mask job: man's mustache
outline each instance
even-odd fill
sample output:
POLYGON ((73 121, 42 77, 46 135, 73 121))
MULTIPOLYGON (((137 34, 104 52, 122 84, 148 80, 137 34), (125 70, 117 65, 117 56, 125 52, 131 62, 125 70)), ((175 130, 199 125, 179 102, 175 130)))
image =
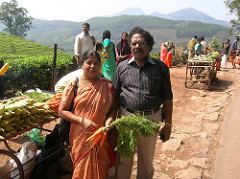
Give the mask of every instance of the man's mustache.
POLYGON ((136 53, 143 53, 145 52, 141 49, 137 49, 133 52, 136 53))

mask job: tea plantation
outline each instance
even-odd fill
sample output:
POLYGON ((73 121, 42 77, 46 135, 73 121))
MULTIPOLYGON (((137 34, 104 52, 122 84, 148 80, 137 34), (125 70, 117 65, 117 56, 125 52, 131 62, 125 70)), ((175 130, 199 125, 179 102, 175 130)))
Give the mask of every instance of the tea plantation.
MULTIPOLYGON (((54 49, 19 37, 10 35, 4 33, 0 33, 0 67, 5 63, 9 63, 10 68, 4 76, 0 77, 0 96, 8 95, 20 90, 26 90, 32 88, 38 88, 46 90, 49 90, 52 84, 53 59, 54 49)), ((57 64, 58 74, 63 75, 69 71, 68 67, 71 66, 72 68, 72 55, 68 54, 63 51, 58 49, 57 52, 57 64)))

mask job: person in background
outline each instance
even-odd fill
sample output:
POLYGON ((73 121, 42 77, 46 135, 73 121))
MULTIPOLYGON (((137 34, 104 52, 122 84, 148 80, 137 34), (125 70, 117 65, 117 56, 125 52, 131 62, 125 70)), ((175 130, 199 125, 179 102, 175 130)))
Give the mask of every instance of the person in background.
POLYGON ((194 48, 195 52, 195 56, 200 56, 202 53, 202 45, 201 44, 202 38, 199 38, 197 39, 198 41, 194 48))
POLYGON ((167 55, 164 62, 169 69, 172 65, 172 63, 173 51, 175 50, 175 46, 173 42, 169 42, 167 48, 167 52, 168 50, 167 55))
POLYGON ((58 80, 58 81, 55 85, 55 92, 58 93, 62 93, 65 87, 69 81, 74 80, 77 78, 79 78, 83 73, 82 69, 78 69, 78 70, 73 71, 67 74, 58 80))
POLYGON ((100 55, 95 51, 92 50, 84 52, 82 59, 83 62, 82 67, 83 75, 81 75, 78 82, 74 80, 69 82, 66 86, 63 92, 59 108, 59 116, 71 122, 69 138, 71 150, 71 156, 73 163, 73 172, 72 179, 107 179, 107 174, 110 167, 109 145, 107 140, 101 147, 98 145, 94 147, 91 146, 91 142, 87 140, 96 130, 103 126, 108 127, 115 117, 116 113, 113 106, 115 104, 114 97, 114 87, 109 81, 99 76, 99 72, 101 65, 100 55), (74 93, 75 85, 79 86, 75 97, 74 93))
POLYGON ((89 31, 90 29, 90 25, 87 23, 83 23, 82 26, 82 32, 75 37, 74 48, 74 54, 78 68, 81 66, 81 57, 84 52, 90 50, 94 50, 95 40, 94 35, 93 37, 89 31))
POLYGON ((164 62, 165 62, 166 57, 168 52, 167 48, 168 46, 168 42, 165 42, 161 44, 160 49, 160 60, 164 62))
POLYGON ((109 30, 107 30, 103 32, 102 45, 103 43, 103 59, 104 63, 102 65, 102 73, 104 77, 111 81, 113 81, 115 80, 116 64, 116 60, 115 47, 114 43, 110 40, 111 36, 111 34, 109 30))
POLYGON ((97 42, 95 48, 99 55, 100 55, 101 59, 101 67, 100 72, 102 75, 102 65, 103 65, 105 61, 104 62, 105 58, 103 58, 104 54, 103 56, 103 44, 99 42, 97 42))
POLYGON ((222 54, 221 67, 222 68, 227 68, 227 62, 229 57, 230 49, 230 39, 226 39, 223 44, 222 54))
POLYGON ((236 37, 236 38, 233 42, 230 49, 231 49, 230 52, 230 60, 232 64, 232 67, 235 68, 236 68, 236 56, 238 48, 239 37, 236 37))
MULTIPOLYGON (((151 120, 158 123, 162 118, 162 111, 160 107, 162 105, 165 118, 165 126, 161 129, 160 133, 164 141, 168 140, 170 137, 172 126, 172 112, 173 104, 172 100, 173 98, 169 70, 162 61, 152 59, 149 54, 152 49, 154 42, 152 35, 147 31, 139 27, 134 27, 129 34, 131 51, 133 56, 131 59, 122 61, 117 67, 116 76, 116 85, 117 95, 120 104, 119 115, 126 115, 139 114, 144 115, 151 120)), ((158 134, 152 136, 146 137, 139 135, 137 139, 137 150, 136 150, 138 159, 137 162, 137 179, 151 179, 154 173, 153 162, 155 147, 158 138, 158 134)), ((131 179, 131 171, 133 163, 133 158, 123 158, 117 165, 117 179, 131 179)))
POLYGON ((127 32, 123 32, 121 38, 120 42, 117 43, 116 50, 116 57, 117 63, 118 63, 131 57, 131 52, 130 47, 128 41, 128 34, 127 32))
POLYGON ((188 59, 190 59, 194 57, 195 53, 195 45, 197 44, 198 40, 197 39, 197 35, 194 35, 196 36, 192 36, 194 37, 189 41, 187 46, 188 52, 188 59))
POLYGON ((202 53, 202 54, 207 55, 207 51, 208 47, 206 40, 205 42, 205 37, 204 36, 200 37, 201 39, 202 53))

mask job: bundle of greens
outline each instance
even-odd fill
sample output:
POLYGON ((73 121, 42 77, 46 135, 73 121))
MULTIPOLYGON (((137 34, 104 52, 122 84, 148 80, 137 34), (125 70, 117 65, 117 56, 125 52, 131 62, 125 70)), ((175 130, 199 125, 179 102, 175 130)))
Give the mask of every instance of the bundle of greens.
POLYGON ((35 101, 40 102, 45 102, 50 99, 53 95, 49 93, 47 93, 34 91, 32 92, 27 92, 23 94, 23 95, 35 100, 35 101))
POLYGON ((148 119, 144 116, 130 115, 126 116, 122 116, 122 117, 115 120, 111 125, 111 127, 115 127, 117 130, 118 135, 117 136, 117 142, 115 150, 116 150, 119 155, 120 153, 121 158, 124 158, 133 156, 136 148, 137 140, 137 136, 141 134, 141 135, 146 136, 154 135, 159 129, 160 128, 160 124, 155 123, 148 119))

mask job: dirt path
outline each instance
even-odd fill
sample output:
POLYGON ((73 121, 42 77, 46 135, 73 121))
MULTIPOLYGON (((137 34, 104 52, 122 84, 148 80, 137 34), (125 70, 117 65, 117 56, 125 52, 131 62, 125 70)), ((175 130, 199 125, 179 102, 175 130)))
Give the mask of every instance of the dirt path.
MULTIPOLYGON (((233 96, 233 100, 230 104, 225 114, 223 119, 224 121, 223 130, 220 142, 219 149, 218 148, 215 164, 215 171, 214 178, 217 179, 238 179, 240 176, 240 172, 239 168, 240 164, 240 132, 239 134, 240 128, 240 115, 239 111, 240 101, 240 96, 239 89, 237 90, 233 96)), ((240 73, 237 74, 240 75, 240 73)))

